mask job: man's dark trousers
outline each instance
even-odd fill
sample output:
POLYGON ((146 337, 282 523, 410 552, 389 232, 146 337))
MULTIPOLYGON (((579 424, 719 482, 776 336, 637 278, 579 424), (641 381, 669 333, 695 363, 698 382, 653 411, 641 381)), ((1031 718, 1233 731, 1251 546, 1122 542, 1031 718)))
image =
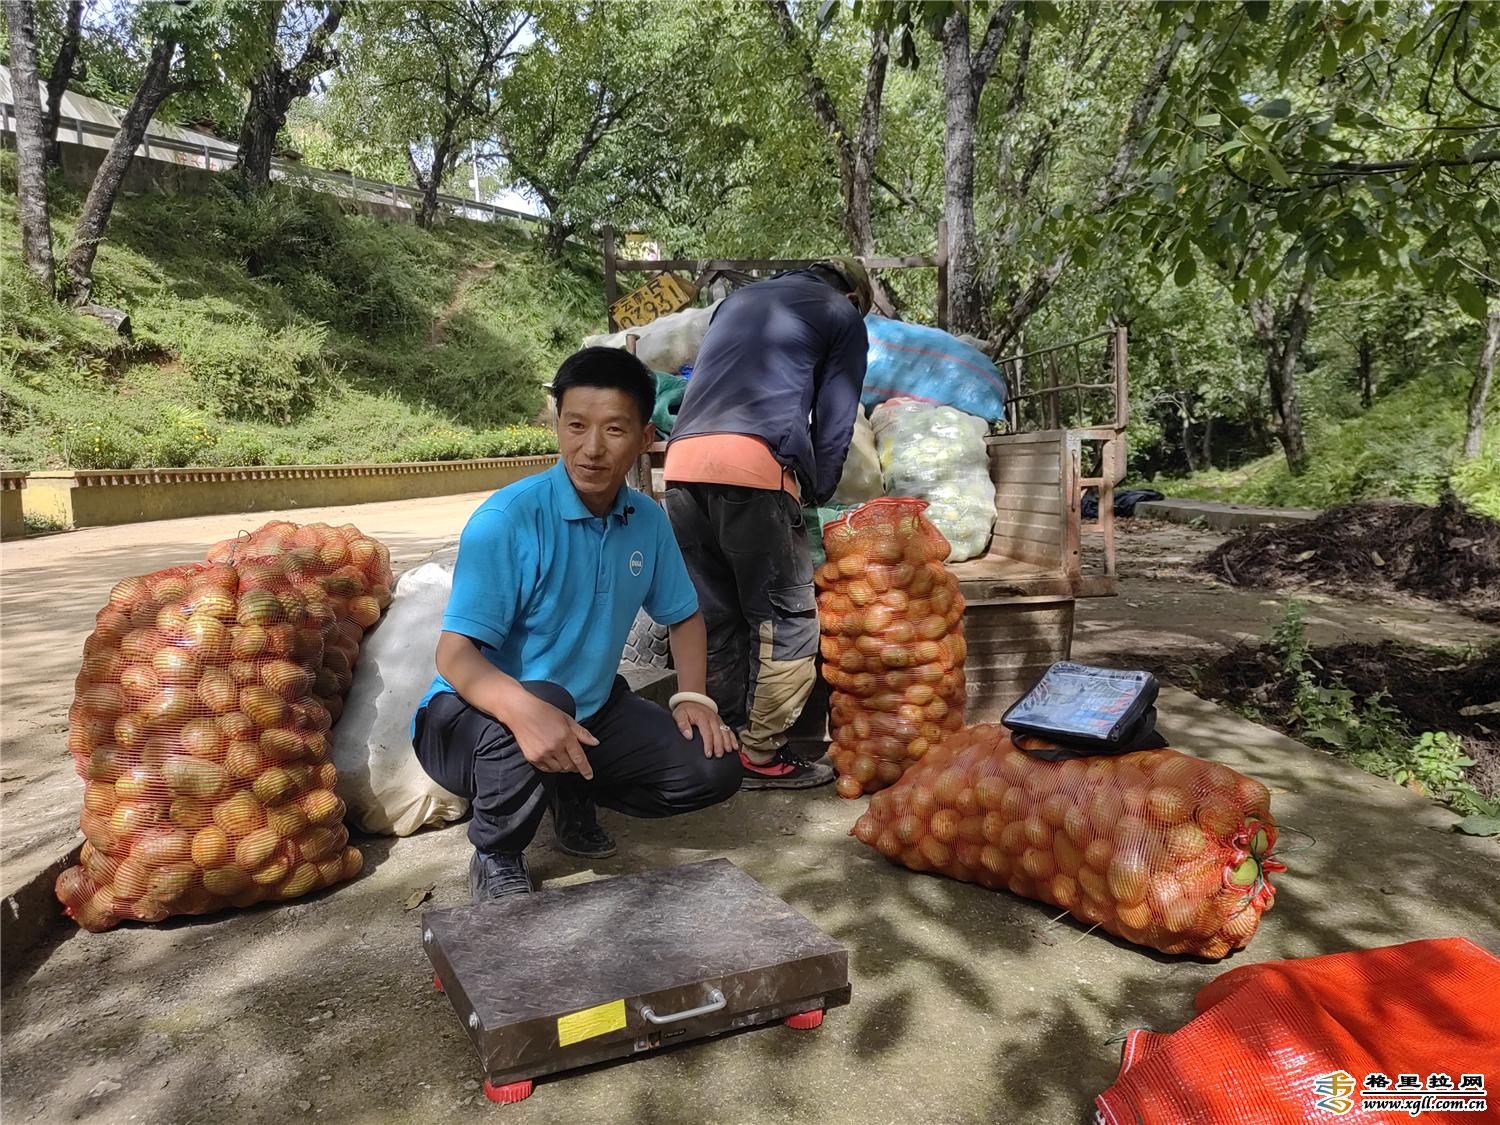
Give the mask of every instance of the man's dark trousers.
MULTIPOLYGON (((738 790, 742 771, 735 756, 706 757, 699 733, 685 740, 668 710, 635 695, 620 676, 601 711, 581 724, 600 741, 598 747, 583 746, 595 774, 591 782, 574 773, 543 773, 526 760, 508 727, 449 692, 437 694, 417 715, 414 748, 420 764, 436 783, 472 803, 469 839, 480 853, 519 853, 531 842, 545 813, 553 786, 566 785, 600 805, 634 817, 659 818, 695 811, 723 801, 738 790)), ((573 716, 574 699, 563 687, 547 682, 523 682, 530 694, 573 716)))
POLYGON ((767 762, 782 746, 814 687, 819 633, 812 563, 800 504, 786 491, 700 483, 669 483, 665 506, 704 615, 708 636, 708 693, 716 700, 721 716, 739 732, 742 747, 753 762, 767 762))

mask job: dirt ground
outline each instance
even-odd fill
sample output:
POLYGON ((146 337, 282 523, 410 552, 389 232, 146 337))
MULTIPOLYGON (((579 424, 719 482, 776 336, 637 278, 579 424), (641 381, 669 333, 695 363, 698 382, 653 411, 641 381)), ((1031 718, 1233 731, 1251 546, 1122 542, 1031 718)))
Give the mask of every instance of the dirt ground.
MULTIPOLYGON (((1171 687, 1161 701, 1163 728, 1174 743, 1263 779, 1283 822, 1315 831, 1315 840, 1289 856, 1277 900, 1250 949, 1219 965, 1155 955, 1075 924, 1036 902, 895 868, 846 837, 857 807, 831 793, 741 794, 718 809, 663 823, 605 817, 622 842, 619 856, 592 866, 557 853, 544 826, 532 865, 550 885, 725 855, 850 948, 854 1001, 811 1034, 772 1027, 539 1084, 531 1101, 502 1109, 483 1100, 475 1057, 447 999, 433 991, 419 939, 420 909, 462 903, 468 846, 461 826, 396 839, 361 840, 367 872, 353 883, 295 903, 91 934, 63 928, 7 978, 3 987, 4 1075, 0 1112, 7 1122, 385 1122, 574 1120, 877 1125, 926 1121, 1076 1125, 1119 1066, 1118 1036, 1129 1027, 1176 1028, 1192 1016, 1192 994, 1229 965, 1459 934, 1500 950, 1500 846, 1448 832, 1453 816, 1434 804, 1171 687), (409 896, 430 886, 430 902, 408 912, 409 896)), ((71 832, 79 800, 60 741, 72 664, 96 607, 126 559, 135 572, 181 559, 185 551, 273 515, 112 528, 3 546, 5 778, 6 849, 19 812, 71 832)), ((1121 597, 1081 603, 1074 656, 1129 665, 1131 654, 1222 650, 1267 632, 1281 616, 1281 598, 1224 587, 1193 569, 1219 538, 1175 525, 1122 524, 1121 597)), ((1314 644, 1495 637, 1500 630, 1410 597, 1354 602, 1312 593, 1307 624, 1314 644)), ((452 540, 477 498, 451 498, 388 511, 381 504, 339 515, 382 537, 405 566, 452 540)))
POLYGON ((1398 501, 1367 502, 1336 507, 1307 522, 1259 529, 1227 541, 1202 561, 1201 570, 1239 586, 1280 589, 1290 585, 1310 585, 1347 596, 1364 597, 1375 591, 1402 591, 1437 600, 1487 621, 1500 621, 1500 522, 1466 510, 1451 493, 1434 506, 1398 501))

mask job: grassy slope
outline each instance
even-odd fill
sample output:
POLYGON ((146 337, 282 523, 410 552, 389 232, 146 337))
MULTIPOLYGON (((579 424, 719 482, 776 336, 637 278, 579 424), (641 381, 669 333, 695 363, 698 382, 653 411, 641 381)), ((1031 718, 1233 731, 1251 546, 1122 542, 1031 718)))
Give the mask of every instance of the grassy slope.
MULTIPOLYGON (((584 334, 602 329, 598 268, 588 261, 547 262, 524 232, 506 226, 456 221, 435 232, 338 213, 329 200, 285 193, 253 206, 228 196, 124 198, 117 207, 96 268, 95 300, 130 312, 135 340, 123 343, 96 321, 72 315, 21 281, 13 187, 0 191, 0 269, 7 280, 0 308, 0 462, 7 467, 273 464, 412 460, 532 452, 549 446, 551 436, 527 426, 544 403, 542 385, 584 334)), ((81 197, 71 192, 55 200, 55 242, 66 246, 81 197)))
POLYGON ((1343 502, 1392 497, 1434 502, 1451 468, 1455 490, 1472 509, 1500 519, 1500 403, 1491 402, 1482 455, 1477 461, 1458 463, 1469 375, 1460 373, 1451 376, 1429 375, 1399 387, 1358 417, 1320 427, 1309 439, 1311 466, 1300 478, 1291 476, 1280 451, 1235 469, 1209 471, 1157 483, 1169 495, 1278 506, 1326 507, 1343 502))

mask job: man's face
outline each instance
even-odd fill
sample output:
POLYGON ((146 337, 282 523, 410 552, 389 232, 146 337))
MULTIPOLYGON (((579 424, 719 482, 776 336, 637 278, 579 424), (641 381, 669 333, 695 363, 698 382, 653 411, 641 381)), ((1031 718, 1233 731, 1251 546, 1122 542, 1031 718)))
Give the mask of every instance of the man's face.
POLYGON ((560 455, 575 489, 588 507, 599 516, 607 510, 636 460, 655 439, 654 426, 641 420, 637 402, 620 389, 585 387, 572 387, 564 393, 558 407, 558 438, 560 455))

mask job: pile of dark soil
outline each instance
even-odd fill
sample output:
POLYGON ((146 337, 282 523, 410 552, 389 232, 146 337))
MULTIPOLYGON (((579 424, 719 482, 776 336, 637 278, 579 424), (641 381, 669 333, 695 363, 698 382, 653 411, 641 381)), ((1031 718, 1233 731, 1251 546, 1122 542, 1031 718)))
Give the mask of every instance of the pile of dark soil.
MULTIPOLYGON (((1500 797, 1500 713, 1480 713, 1477 709, 1500 701, 1500 648, 1461 658, 1450 652, 1390 643, 1378 644, 1350 644, 1313 649, 1319 679, 1330 685, 1337 678, 1361 699, 1384 691, 1387 704, 1399 711, 1414 736, 1427 731, 1441 731, 1462 737, 1466 754, 1477 763, 1469 772, 1469 782, 1490 797, 1500 797)), ((1269 723, 1296 735, 1291 713, 1294 691, 1277 652, 1264 646, 1238 648, 1190 671, 1179 666, 1161 669, 1163 675, 1200 694, 1241 708, 1254 706, 1269 723)))
POLYGON ((1401 591, 1453 604, 1484 620, 1500 620, 1500 522, 1471 512, 1449 493, 1436 507, 1399 501, 1351 504, 1331 509, 1317 519, 1303 523, 1249 531, 1224 542, 1200 563, 1201 570, 1234 585, 1272 588, 1310 584, 1356 596, 1377 591, 1401 591))

